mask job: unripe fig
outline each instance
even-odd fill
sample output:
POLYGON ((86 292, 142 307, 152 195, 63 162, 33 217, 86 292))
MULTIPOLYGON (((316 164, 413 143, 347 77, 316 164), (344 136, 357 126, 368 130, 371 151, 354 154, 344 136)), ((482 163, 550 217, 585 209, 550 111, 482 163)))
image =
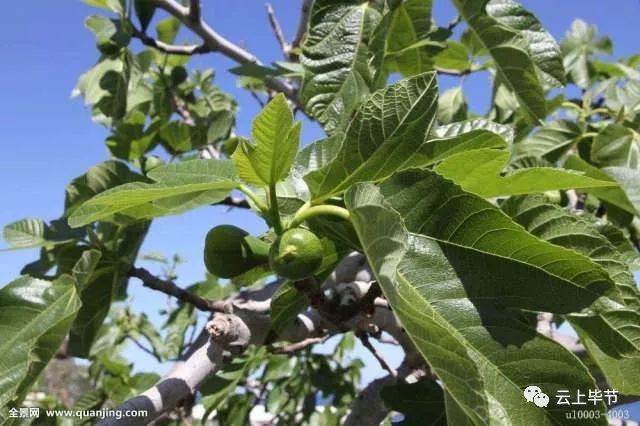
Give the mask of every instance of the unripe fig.
POLYGON ((206 239, 204 253, 204 261, 207 268, 210 273, 221 278, 232 278, 241 274, 253 268, 268 262, 269 245, 265 242, 248 234, 245 230, 231 225, 221 225, 211 229, 207 234, 206 239))
POLYGON ((292 280, 300 280, 311 276, 317 271, 321 264, 323 259, 323 247, 319 238, 313 232, 300 228, 294 228, 286 231, 276 239, 269 253, 269 262, 271 269, 281 277, 292 280))

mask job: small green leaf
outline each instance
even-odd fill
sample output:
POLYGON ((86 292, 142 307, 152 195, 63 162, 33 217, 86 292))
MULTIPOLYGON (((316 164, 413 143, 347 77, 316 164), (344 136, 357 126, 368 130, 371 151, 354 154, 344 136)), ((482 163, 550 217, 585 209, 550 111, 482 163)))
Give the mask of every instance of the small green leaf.
POLYGON ((452 41, 447 41, 447 47, 435 57, 435 68, 440 71, 457 72, 462 73, 469 72, 472 68, 472 63, 469 57, 466 49, 464 45, 460 43, 452 41))
POLYGON ((156 9, 154 5, 150 1, 146 0, 134 0, 134 8, 139 21, 141 27, 141 31, 144 32, 147 30, 149 24, 153 18, 156 9))
POLYGON ((252 131, 252 136, 256 148, 245 152, 255 172, 265 185, 274 184, 282 180, 287 176, 292 165, 298 148, 301 125, 300 121, 294 124, 293 115, 284 95, 278 94, 260 113, 253 122, 252 131))
POLYGON ((81 293, 87 285, 95 271, 102 254, 99 250, 85 250, 78 261, 74 266, 72 271, 72 275, 76 282, 79 293, 81 293))
POLYGON ((271 309, 272 328, 278 334, 285 330, 308 305, 309 301, 305 294, 296 289, 291 282, 284 282, 278 289, 272 298, 271 309))
POLYGON ((521 142, 514 145, 514 161, 518 160, 525 157, 534 157, 545 158, 552 162, 556 161, 572 147, 581 133, 581 129, 576 123, 566 120, 558 120, 544 125, 532 135, 521 142))
POLYGON ((611 40, 607 37, 597 38, 597 26, 590 26, 580 19, 576 19, 572 25, 561 45, 564 56, 564 66, 575 84, 582 88, 587 88, 590 84, 592 76, 590 65, 590 59, 593 54, 601 53, 608 54, 612 53, 612 45, 611 40))
MULTIPOLYGON (((596 196, 600 199, 634 215, 640 213, 640 195, 633 186, 633 173, 631 173, 630 186, 628 182, 626 187, 630 190, 630 194, 627 194, 622 183, 618 181, 619 186, 608 188, 590 188, 587 192, 596 196), (633 199, 631 198, 635 193, 636 195, 633 199)), ((564 164, 565 168, 581 171, 587 176, 604 181, 608 180, 613 183, 616 183, 616 179, 604 171, 588 163, 577 156, 570 156, 564 164)), ((620 177, 624 181, 623 175, 620 177)), ((629 178, 625 181, 629 182, 629 178)))
POLYGON ((17 248, 38 247, 46 244, 45 234, 46 230, 46 225, 43 220, 32 218, 26 218, 5 226, 3 232, 3 237, 10 247, 17 248))
POLYGON ((640 137, 638 133, 627 127, 620 124, 609 124, 600 131, 593 141, 590 158, 595 163, 603 167, 615 166, 618 167, 627 167, 633 169, 637 169, 640 163, 640 137))
POLYGON ((171 16, 162 20, 157 24, 156 28, 157 36, 158 40, 169 44, 174 43, 179 30, 181 25, 180 21, 176 17, 171 16))
POLYGON ((463 92, 462 87, 455 87, 450 89, 449 89, 442 94, 439 99, 438 115, 437 116, 439 121, 444 124, 448 124, 454 122, 462 121, 467 118, 468 106, 463 92))

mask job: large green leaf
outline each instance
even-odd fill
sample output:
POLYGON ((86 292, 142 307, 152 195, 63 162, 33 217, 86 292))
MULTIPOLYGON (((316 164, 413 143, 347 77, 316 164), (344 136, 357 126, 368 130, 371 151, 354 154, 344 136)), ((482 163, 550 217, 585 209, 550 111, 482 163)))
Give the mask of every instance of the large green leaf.
POLYGON ((442 389, 435 381, 429 381, 425 380, 415 383, 398 383, 392 386, 387 386, 383 388, 381 394, 387 408, 402 413, 404 417, 401 426, 419 426, 448 425, 445 414, 444 397, 442 389))
POLYGON ((328 133, 333 133, 344 126, 359 103, 369 94, 372 83, 372 73, 368 64, 369 49, 367 44, 374 27, 379 19, 379 13, 366 2, 355 0, 316 0, 313 4, 307 36, 302 47, 301 62, 306 71, 301 94, 301 99, 306 111, 320 122, 328 133))
POLYGON ((64 275, 52 282, 24 276, 12 282, 0 290, 0 411, 4 411, 7 404, 16 403, 23 397, 47 363, 60 347, 81 305, 74 280, 69 275, 64 275))
POLYGON ((611 187, 616 185, 608 180, 599 180, 568 170, 553 168, 526 168, 513 171, 503 176, 501 174, 509 162, 509 153, 505 151, 492 149, 479 149, 456 154, 445 159, 436 169, 439 174, 454 181, 468 191, 486 198, 508 195, 538 193, 552 190, 578 188, 611 187))
POLYGON ((532 60, 542 74, 545 81, 554 86, 563 86, 566 81, 560 48, 551 34, 546 31, 535 15, 525 9, 518 3, 512 0, 490 0, 486 6, 487 14, 493 18, 499 23, 521 34, 528 44, 528 50, 532 60))
POLYGON ((616 356, 635 356, 638 349, 638 329, 626 326, 635 321, 634 313, 622 308, 622 297, 612 279, 602 266, 578 252, 548 243, 529 233, 491 203, 463 190, 435 173, 427 170, 404 172, 383 183, 381 189, 390 205, 400 213, 409 231, 426 235, 440 242, 444 252, 462 281, 471 280, 476 284, 468 290, 471 296, 499 299, 502 306, 557 313, 573 314, 573 323, 591 331, 591 336, 598 336, 600 347, 616 356))
POLYGON ((577 140, 581 133, 580 127, 576 123, 566 120, 559 120, 546 124, 529 137, 519 143, 514 145, 514 161, 526 157, 534 157, 545 158, 553 162, 558 160, 577 140))
POLYGON ((426 235, 440 242, 444 251, 458 274, 463 280, 472 278, 479 285, 468 290, 477 297, 502 297, 502 305, 527 309, 566 313, 575 312, 591 305, 598 297, 615 291, 614 283, 602 268, 589 259, 575 252, 545 242, 528 233, 491 203, 464 190, 452 182, 431 171, 425 170, 400 173, 381 184, 381 191, 390 205, 400 213, 409 231, 426 235), (502 277, 498 282, 494 277, 502 277))
POLYGON ((591 148, 590 159, 595 163, 603 167, 613 166, 618 167, 625 167, 637 169, 640 162, 640 135, 630 128, 619 124, 609 124, 599 132, 593 141, 591 148))
POLYGON ((427 73, 408 79, 402 80, 387 88, 376 92, 359 108, 342 138, 340 149, 332 161, 320 169, 306 175, 305 179, 315 200, 322 200, 341 193, 355 182, 383 179, 398 170, 420 160, 420 153, 435 117, 437 106, 437 95, 438 91, 434 73, 427 73))
POLYGON ((148 175, 157 182, 151 183, 136 182, 124 184, 104 191, 84 203, 69 216, 69 224, 73 227, 79 227, 100 220, 108 219, 115 214, 120 214, 137 218, 147 218, 176 212, 153 203, 173 197, 183 197, 190 193, 200 193, 213 190, 217 191, 215 197, 204 197, 207 203, 224 198, 230 190, 237 187, 239 183, 232 163, 227 160, 192 160, 167 165, 152 170, 148 175))
MULTIPOLYGON (((399 213, 385 203, 385 198, 372 184, 358 184, 347 192, 345 199, 368 260, 385 294, 409 335, 442 382, 447 393, 447 415, 449 424, 562 424, 569 407, 557 406, 552 409, 541 409, 522 398, 522 390, 529 385, 538 385, 550 396, 560 389, 587 389, 596 386, 584 366, 572 355, 555 342, 537 334, 513 311, 501 307, 506 294, 491 290, 496 284, 504 289, 514 284, 507 276, 495 274, 482 285, 474 277, 479 268, 474 268, 474 274, 463 274, 453 269, 448 246, 441 247, 433 239, 407 232, 399 213), (498 276, 505 286, 495 282, 498 276)), ((400 196, 418 206, 413 212, 424 212, 420 200, 429 194, 423 188, 409 195, 405 190, 400 196)), ((406 214, 414 228, 431 228, 428 217, 406 214)), ((606 424, 605 419, 585 420, 585 424, 606 424)), ((451 209, 448 216, 456 216, 456 210, 451 209)), ((601 413, 606 408, 601 404, 597 408, 601 413)))
POLYGON ((255 145, 251 144, 244 140, 240 140, 237 148, 232 157, 241 177, 248 176, 248 183, 255 184, 259 182, 263 186, 273 185, 282 180, 288 175, 295 158, 299 143, 301 122, 294 124, 294 118, 284 95, 279 94, 262 110, 253 122, 252 135, 255 145))
POLYGON ((620 254, 610 242, 602 235, 594 224, 580 218, 556 205, 548 204, 543 196, 528 196, 509 199, 502 207, 505 212, 529 232, 541 239, 576 251, 590 258, 604 269, 615 283, 622 304, 609 300, 601 300, 598 315, 593 316, 591 311, 581 314, 568 316, 571 322, 583 329, 590 339, 598 345, 602 351, 611 356, 632 356, 640 358, 640 297, 635 280, 620 254))
POLYGON ((488 50, 495 63, 497 69, 508 86, 516 95, 522 108, 532 122, 537 122, 546 118, 546 104, 543 89, 538 79, 533 61, 528 51, 526 38, 516 31, 504 26, 487 14, 486 7, 488 0, 453 0, 454 4, 475 35, 488 50))

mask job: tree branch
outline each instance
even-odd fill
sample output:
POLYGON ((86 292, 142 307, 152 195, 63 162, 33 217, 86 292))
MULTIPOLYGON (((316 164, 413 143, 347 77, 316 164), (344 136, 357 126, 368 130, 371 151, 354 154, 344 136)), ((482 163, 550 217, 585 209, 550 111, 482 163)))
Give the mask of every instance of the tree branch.
POLYGON ((113 416, 102 420, 98 424, 102 426, 123 425, 131 426, 146 425, 166 411, 175 407, 183 400, 193 394, 204 380, 216 371, 222 366, 225 352, 239 353, 248 345, 250 333, 243 321, 235 315, 223 314, 217 314, 207 325, 207 329, 211 334, 209 341, 195 351, 185 362, 174 369, 164 378, 155 385, 141 394, 125 402, 116 409, 113 416), (147 415, 139 417, 128 417, 121 415, 129 410, 145 410, 147 415))
POLYGON ((313 0, 303 0, 302 3, 301 13, 296 34, 291 44, 291 50, 298 48, 300 46, 305 34, 308 30, 309 22, 313 0))
POLYGON ((140 279, 143 283, 143 286, 153 289, 174 297, 184 302, 192 305, 198 309, 205 312, 227 312, 230 306, 224 301, 217 301, 203 298, 187 291, 179 287, 171 281, 161 279, 155 276, 145 269, 141 268, 132 267, 127 275, 140 279))
MULTIPOLYGON (((174 0, 150 0, 151 3, 157 7, 164 10, 179 20, 196 34, 201 37, 205 45, 212 51, 218 52, 240 64, 262 64, 254 55, 231 42, 216 32, 205 22, 201 20, 195 22, 191 20, 189 8, 183 6, 174 0)), ((299 105, 296 89, 290 84, 275 78, 265 80, 266 86, 270 89, 282 93, 289 99, 297 105, 299 105)))
POLYGON ((195 23, 199 23, 201 20, 201 7, 200 0, 190 0, 189 15, 190 20, 195 23))
POLYGON ((285 59, 289 59, 291 49, 291 45, 286 41, 284 34, 280 25, 276 17, 272 6, 270 3, 266 3, 266 7, 268 19, 271 27, 284 55, 285 59))
POLYGON ((228 196, 221 201, 212 205, 221 206, 227 206, 233 208, 251 209, 249 202, 246 199, 238 197, 228 196))
POLYGON ((382 388, 395 384, 397 379, 392 374, 384 377, 374 380, 365 387, 352 402, 351 409, 344 421, 342 426, 378 425, 383 421, 387 414, 388 410, 384 403, 381 394, 382 388))
POLYGON ((358 337, 366 349, 368 349, 380 364, 382 368, 389 372, 392 377, 397 377, 398 374, 396 370, 388 363, 384 357, 373 345, 366 334, 360 334, 358 337))
POLYGON ((318 337, 312 337, 302 340, 298 342, 279 347, 272 348, 272 353, 283 354, 293 353, 299 351, 308 347, 316 344, 325 342, 329 337, 329 335, 325 335, 318 337))
MULTIPOLYGON (((184 400, 190 398, 204 379, 222 367, 223 353, 227 361, 242 352, 247 344, 262 345, 278 342, 289 342, 284 347, 287 353, 322 341, 328 336, 349 331, 361 333, 373 330, 377 332, 385 331, 400 343, 405 352, 405 366, 424 366, 424 362, 391 310, 374 304, 373 312, 365 314, 361 312, 345 321, 335 318, 319 309, 311 307, 277 335, 273 334, 270 313, 270 298, 279 285, 275 284, 259 289, 241 292, 239 296, 216 302, 215 311, 218 307, 225 312, 216 312, 206 328, 211 334, 210 340, 203 344, 201 339, 189 349, 185 355, 186 360, 176 362, 168 375, 150 389, 121 405, 116 411, 135 410, 148 410, 147 417, 122 418, 117 424, 140 426, 145 425, 162 414, 174 409, 184 400)), ((351 279, 370 279, 370 273, 362 255, 349 255, 341 262, 325 283, 324 288, 333 287, 339 292, 334 301, 346 300, 339 291, 353 292, 347 284, 351 279)), ((211 302, 177 287, 174 283, 156 278, 143 268, 132 268, 130 275, 140 278, 147 287, 159 290, 196 306, 203 310, 211 311, 211 302)), ((360 297, 369 294, 368 299, 372 298, 376 291, 369 292, 370 283, 357 281, 353 283, 358 290, 360 297)), ((115 419, 109 418, 99 424, 108 426, 116 424, 115 419)))
POLYGON ((174 45, 166 43, 149 36, 145 33, 135 28, 134 27, 133 37, 137 38, 145 45, 156 49, 164 53, 176 55, 181 55, 190 56, 199 54, 203 54, 211 52, 211 49, 205 45, 174 45))

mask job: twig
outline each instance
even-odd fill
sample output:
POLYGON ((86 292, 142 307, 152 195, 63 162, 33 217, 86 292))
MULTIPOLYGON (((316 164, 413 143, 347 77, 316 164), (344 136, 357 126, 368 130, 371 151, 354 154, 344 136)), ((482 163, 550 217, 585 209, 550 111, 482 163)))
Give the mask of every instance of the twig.
POLYGON ((308 28, 311 11, 313 0, 303 0, 302 3, 301 15, 298 26, 296 34, 291 44, 290 50, 300 47, 301 43, 308 28))
POLYGON ((385 344, 389 344, 399 346, 400 344, 396 339, 391 336, 387 334, 382 334, 376 339, 380 342, 385 344))
POLYGON ((251 208, 249 202, 245 199, 238 197, 228 196, 221 201, 212 205, 223 206, 228 206, 234 208, 238 208, 249 209, 251 208))
POLYGON ((457 15, 455 18, 450 21, 447 27, 447 29, 451 31, 452 30, 462 21, 462 19, 461 15, 457 15))
POLYGON ((468 75, 472 73, 472 70, 470 69, 465 70, 457 71, 442 69, 437 69, 436 71, 438 75, 443 75, 455 77, 462 77, 468 75))
POLYGON ((278 354, 284 354, 293 353, 306 348, 315 344, 322 343, 326 341, 329 337, 329 335, 325 335, 320 337, 311 337, 298 342, 294 343, 281 347, 276 347, 272 348, 272 352, 278 354))
POLYGON ((173 108, 176 112, 182 119, 185 124, 189 126, 194 126, 195 122, 190 112, 185 106, 183 101, 172 91, 172 95, 171 100, 173 108))
POLYGON ((365 334, 361 334, 358 336, 362 343, 372 354, 377 360, 383 369, 389 372, 392 377, 397 377, 397 371, 392 367, 388 363, 381 353, 373 346, 369 340, 368 336, 365 334))
POLYGON ((147 269, 132 267, 128 274, 131 277, 135 277, 141 280, 144 286, 164 293, 194 306, 198 309, 205 312, 227 312, 229 308, 227 304, 223 301, 217 301, 203 298, 179 287, 171 281, 161 279, 152 274, 147 269))
POLYGON ((139 39, 143 44, 156 49, 164 53, 176 55, 190 56, 193 55, 209 53, 211 50, 207 45, 174 45, 162 42, 162 41, 154 39, 138 29, 134 28, 133 31, 133 37, 139 39))
POLYGON ((276 17, 272 6, 270 3, 266 3, 266 7, 268 19, 271 27, 278 42, 282 50, 285 59, 289 59, 290 52, 291 50, 291 46, 286 40, 281 27, 276 17))
POLYGON ((161 359, 159 355, 153 350, 148 348, 136 339, 130 336, 128 336, 131 341, 139 348, 143 351, 152 356, 159 361, 161 361, 161 359))
MULTIPOLYGON (((218 52, 240 64, 262 64, 253 54, 226 39, 215 31, 204 21, 193 22, 189 16, 189 8, 185 7, 174 0, 148 0, 154 5, 159 8, 164 10, 179 20, 196 34, 201 37, 205 45, 212 51, 218 52)), ((266 86, 275 91, 280 92, 297 105, 299 105, 296 89, 286 82, 276 78, 265 79, 266 86)))
POLYGON ((189 15, 189 17, 193 23, 198 23, 201 21, 201 7, 200 0, 190 0, 189 15))
POLYGON ((265 104, 265 103, 254 90, 250 90, 250 93, 253 98, 257 101, 261 108, 264 108, 265 104))

